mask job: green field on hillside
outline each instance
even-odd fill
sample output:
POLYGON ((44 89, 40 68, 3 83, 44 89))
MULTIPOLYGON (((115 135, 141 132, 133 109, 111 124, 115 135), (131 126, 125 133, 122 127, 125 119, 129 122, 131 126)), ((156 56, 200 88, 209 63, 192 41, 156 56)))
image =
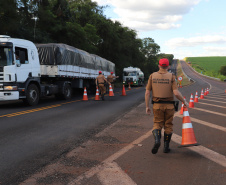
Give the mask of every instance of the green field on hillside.
POLYGON ((222 80, 226 79, 226 76, 221 75, 219 72, 221 66, 226 66, 226 57, 219 57, 216 56, 212 57, 188 57, 185 59, 187 63, 191 63, 190 65, 198 72, 203 74, 209 76, 217 78, 219 78, 222 80))

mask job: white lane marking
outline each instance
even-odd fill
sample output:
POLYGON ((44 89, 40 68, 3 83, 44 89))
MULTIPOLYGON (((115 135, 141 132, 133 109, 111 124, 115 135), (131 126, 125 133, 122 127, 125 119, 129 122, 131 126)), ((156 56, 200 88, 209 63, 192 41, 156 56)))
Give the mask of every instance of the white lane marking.
MULTIPOLYGON (((103 163, 99 165, 90 169, 90 170, 79 176, 79 177, 68 183, 68 185, 81 185, 83 180, 85 179, 89 179, 90 178, 101 171, 104 170, 105 166, 104 165, 112 163, 115 160, 126 153, 131 149, 137 144, 141 143, 142 141, 146 139, 152 135, 152 129, 145 134, 125 147, 120 150, 102 162, 103 163)), ((186 148, 194 151, 207 158, 213 161, 222 166, 226 167, 226 157, 220 154, 202 146, 197 146, 193 147, 188 147, 186 148)), ((180 144, 182 139, 182 137, 176 134, 173 134, 172 140, 177 143, 180 144)), ((180 117, 179 112, 178 112, 174 115, 180 117)), ((214 128, 217 128, 217 126, 210 125, 214 128)), ((197 118, 193 121, 197 122, 197 118)), ((222 127, 218 126, 218 129, 222 127)), ((203 121, 198 121, 201 122, 203 121)))
POLYGON ((146 133, 147 134, 142 135, 142 136, 126 146, 103 161, 102 164, 99 165, 90 169, 90 170, 81 175, 72 181, 67 184, 70 185, 78 185, 82 184, 83 179, 87 179, 91 178, 91 177, 104 169, 104 164, 108 164, 111 163, 118 158, 126 153, 136 145, 140 143, 144 140, 151 136, 152 134, 152 130, 151 130, 146 133))
MULTIPOLYGON (((200 145, 201 146, 186 147, 186 148, 198 153, 199 154, 212 161, 213 161, 218 164, 224 167, 226 167, 226 158, 225 156, 220 154, 205 147, 200 145)), ((173 134, 172 137, 172 141, 174 141, 176 143, 180 144, 182 139, 182 137, 176 134, 173 134)))
POLYGON ((219 98, 224 97, 226 96, 226 94, 221 94, 223 93, 219 94, 215 94, 212 93, 207 95, 209 97, 221 97, 219 98))
MULTIPOLYGON (((226 127, 224 127, 217 125, 204 121, 194 118, 190 117, 192 123, 194 121, 195 122, 209 127, 220 130, 221 131, 226 132, 226 127)), ((177 115, 174 117, 179 117, 183 118, 183 115, 177 115)))
POLYGON ((226 117, 226 113, 223 114, 223 113, 216 112, 207 110, 206 109, 196 108, 196 107, 193 109, 197 110, 210 113, 213 114, 222 116, 226 117))
POLYGON ((208 101, 220 103, 226 103, 226 102, 218 101, 206 99, 204 98, 205 99, 201 99, 199 98, 200 101, 204 101, 202 100, 207 101, 208 101))
POLYGON ((205 95, 204 99, 205 97, 208 98, 213 99, 222 100, 226 100, 226 98, 222 98, 216 97, 207 96, 207 97, 205 95))
POLYGON ((104 170, 100 171, 97 175, 102 185, 136 185, 136 183, 120 168, 117 163, 113 162, 104 165, 104 170))
POLYGON ((213 106, 221 108, 226 108, 226 106, 222 106, 211 104, 201 102, 197 102, 200 104, 209 105, 209 106, 213 106))
MULTIPOLYGON (((152 130, 149 130, 147 133, 142 136, 126 146, 103 161, 101 164, 94 167, 82 174, 78 177, 72 181, 67 184, 70 185, 82 185, 82 181, 85 179, 89 179, 90 178, 101 171, 105 169, 105 165, 108 164, 112 163, 115 160, 126 153, 136 145, 140 143, 152 135, 152 130)), ((211 160, 222 166, 226 167, 226 157, 218 153, 206 148, 202 146, 196 146, 194 147, 187 147, 187 149, 190 149, 211 160)), ((172 139, 175 142, 179 144, 181 143, 182 137, 176 134, 173 134, 172 139)), ((174 115, 180 117, 179 112, 178 112, 174 115)))

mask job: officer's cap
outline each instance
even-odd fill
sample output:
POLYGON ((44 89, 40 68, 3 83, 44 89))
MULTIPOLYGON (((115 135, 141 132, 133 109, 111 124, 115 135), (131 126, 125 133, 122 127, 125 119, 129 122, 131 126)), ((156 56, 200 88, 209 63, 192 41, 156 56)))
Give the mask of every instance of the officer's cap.
POLYGON ((167 58, 163 58, 159 60, 159 65, 163 67, 165 67, 169 66, 169 60, 167 58))

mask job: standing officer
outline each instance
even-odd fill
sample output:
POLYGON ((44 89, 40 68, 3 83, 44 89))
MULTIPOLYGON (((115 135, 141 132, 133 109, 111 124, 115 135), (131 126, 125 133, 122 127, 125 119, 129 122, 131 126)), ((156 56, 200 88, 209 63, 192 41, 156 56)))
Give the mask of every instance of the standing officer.
POLYGON ((105 82, 107 82, 110 86, 110 82, 108 82, 100 70, 99 73, 99 74, 96 79, 96 86, 99 87, 99 88, 101 95, 102 100, 104 100, 104 94, 106 93, 106 89, 104 83, 105 82))
POLYGON ((112 71, 111 74, 107 76, 107 81, 111 83, 112 89, 114 89, 114 79, 119 78, 119 76, 114 76, 112 71))
POLYGON ((170 152, 169 144, 170 142, 173 130, 173 122, 172 124, 175 109, 174 106, 174 99, 173 95, 182 102, 183 102, 185 107, 189 105, 178 90, 176 82, 176 78, 173 74, 168 72, 167 70, 169 67, 169 62, 167 58, 159 59, 159 71, 151 74, 149 78, 148 83, 146 87, 145 97, 146 109, 146 113, 149 114, 152 112, 149 106, 150 94, 152 90, 152 100, 153 106, 154 122, 152 134, 154 135, 155 143, 152 149, 152 153, 155 154, 157 153, 161 143, 161 130, 164 126, 164 153, 170 152))

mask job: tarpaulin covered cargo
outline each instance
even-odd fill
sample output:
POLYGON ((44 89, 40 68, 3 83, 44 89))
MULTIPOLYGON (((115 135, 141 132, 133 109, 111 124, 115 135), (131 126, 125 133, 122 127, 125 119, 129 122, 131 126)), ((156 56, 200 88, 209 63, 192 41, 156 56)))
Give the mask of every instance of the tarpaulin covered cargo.
POLYGON ((59 44, 52 43, 48 44, 36 44, 36 45, 39 55, 40 64, 43 65, 70 65, 82 67, 90 69, 106 71, 110 72, 115 71, 115 64, 105 59, 98 56, 76 48, 65 44, 59 44))

